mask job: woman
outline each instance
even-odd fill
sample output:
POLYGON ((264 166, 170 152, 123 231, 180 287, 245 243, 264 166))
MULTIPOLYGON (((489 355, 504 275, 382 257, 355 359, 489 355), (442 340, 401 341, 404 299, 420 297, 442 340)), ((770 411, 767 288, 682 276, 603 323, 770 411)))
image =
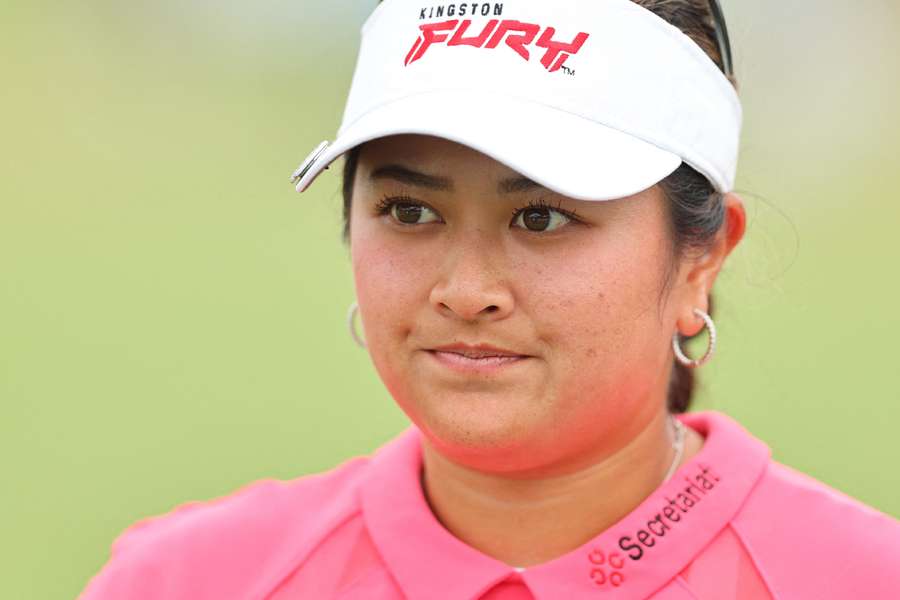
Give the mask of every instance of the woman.
POLYGON ((434 5, 416 0, 386 0, 367 21, 344 121, 336 142, 319 146, 293 176, 300 192, 338 156, 344 156, 345 236, 350 245, 363 336, 350 332, 366 348, 389 392, 413 424, 368 457, 357 457, 327 472, 288 481, 257 481, 224 498, 187 504, 129 527, 114 543, 111 560, 86 588, 83 599, 226 598, 286 600, 295 598, 538 599, 608 597, 637 599, 896 598, 900 587, 900 523, 772 459, 770 449, 730 417, 715 411, 689 413, 694 369, 712 358, 716 344, 710 294, 724 262, 745 233, 743 201, 733 191, 741 117, 719 5, 693 0, 517 0, 434 5), (681 344, 706 328, 710 345, 699 360, 686 357, 681 344))

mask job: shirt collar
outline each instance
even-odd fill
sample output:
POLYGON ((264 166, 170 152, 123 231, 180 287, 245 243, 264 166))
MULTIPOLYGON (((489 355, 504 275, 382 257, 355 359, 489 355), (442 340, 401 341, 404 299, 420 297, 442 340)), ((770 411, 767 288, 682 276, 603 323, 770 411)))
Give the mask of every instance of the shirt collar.
MULTIPOLYGON (((735 515, 770 461, 771 449, 732 418, 718 411, 709 410, 677 415, 678 419, 707 438, 700 452, 679 467, 670 480, 658 488, 625 517, 577 549, 548 562, 528 568, 520 574, 539 600, 563 597, 576 599, 596 597, 599 588, 616 591, 618 599, 645 598, 668 582, 691 561, 735 515)), ((372 458, 367 478, 362 487, 362 503, 365 522, 373 541, 404 593, 411 598, 456 599, 476 599, 497 583, 517 573, 513 568, 463 543, 443 527, 430 510, 421 487, 422 450, 420 430, 412 425, 377 451, 372 458)))

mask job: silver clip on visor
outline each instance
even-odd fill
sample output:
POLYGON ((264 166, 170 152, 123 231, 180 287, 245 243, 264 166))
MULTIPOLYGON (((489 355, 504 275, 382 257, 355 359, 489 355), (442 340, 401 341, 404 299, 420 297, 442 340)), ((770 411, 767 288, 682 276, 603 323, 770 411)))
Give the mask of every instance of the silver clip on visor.
POLYGON ((329 140, 325 140, 317 146, 291 175, 291 183, 296 184, 312 167, 318 158, 323 154, 330 144, 329 140))

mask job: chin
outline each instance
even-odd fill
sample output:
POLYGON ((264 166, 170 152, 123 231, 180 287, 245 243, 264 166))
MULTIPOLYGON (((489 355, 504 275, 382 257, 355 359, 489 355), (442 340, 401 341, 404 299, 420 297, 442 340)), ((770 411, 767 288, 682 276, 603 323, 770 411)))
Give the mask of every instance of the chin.
POLYGON ((410 416, 435 448, 448 458, 460 464, 486 471, 506 471, 527 468, 535 456, 543 456, 538 449, 541 445, 538 432, 544 429, 529 420, 536 417, 535 410, 514 412, 507 402, 504 410, 490 410, 491 402, 486 402, 477 407, 464 403, 448 409, 446 405, 429 407, 410 416))

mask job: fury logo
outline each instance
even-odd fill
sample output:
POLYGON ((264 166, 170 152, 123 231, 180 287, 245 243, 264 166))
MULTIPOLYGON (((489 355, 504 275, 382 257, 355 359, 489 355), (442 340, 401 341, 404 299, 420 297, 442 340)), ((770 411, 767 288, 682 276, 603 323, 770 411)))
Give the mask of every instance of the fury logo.
MULTIPOLYGON (((530 60, 529 48, 543 28, 539 25, 512 20, 502 20, 492 19, 485 26, 481 32, 476 35, 466 36, 472 20, 451 20, 420 25, 421 33, 407 55, 404 64, 408 66, 422 58, 432 44, 445 43, 449 46, 458 46, 465 45, 480 48, 495 49, 503 41, 526 61, 530 60)), ((572 42, 563 42, 552 39, 556 32, 555 28, 547 26, 534 45, 546 49, 540 63, 550 72, 554 72, 562 68, 568 57, 577 53, 589 37, 589 33, 579 32, 572 42)))

